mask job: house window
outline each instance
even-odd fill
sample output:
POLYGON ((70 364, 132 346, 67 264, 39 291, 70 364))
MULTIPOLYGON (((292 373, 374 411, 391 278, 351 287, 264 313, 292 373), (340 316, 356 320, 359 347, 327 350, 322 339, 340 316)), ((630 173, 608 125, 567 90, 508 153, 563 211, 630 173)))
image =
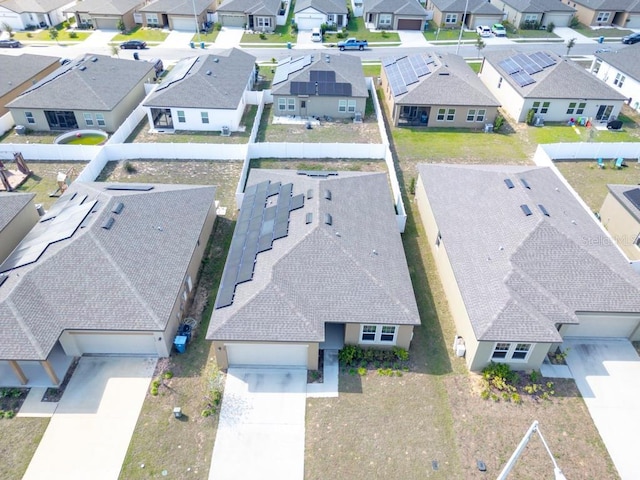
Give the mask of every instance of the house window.
POLYGON ((540 102, 538 101, 534 102, 533 101, 532 107, 532 111, 533 109, 534 113, 538 113, 539 108, 540 106, 540 102))
POLYGON ((209 119, 208 112, 201 112, 201 119, 203 124, 207 124, 209 123, 209 119))
POLYGON ((397 330, 397 326, 389 325, 362 325, 361 330, 361 343, 393 344, 396 342, 397 330))
POLYGON ((456 24, 458 21, 458 14, 456 13, 447 13, 445 17, 445 24, 456 24))
POLYGON ((611 12, 599 12, 595 21, 601 23, 608 22, 611 14, 611 12))
POLYGON ((575 108, 577 104, 576 102, 571 102, 570 101, 569 106, 566 112, 568 114, 574 114, 575 108))
POLYGON ((484 109, 479 109, 476 116, 476 122, 484 122, 485 120, 486 114, 486 110, 484 109))
POLYGON ((469 109, 467 114, 467 118, 466 121, 468 122, 472 122, 475 120, 476 110, 474 109, 469 109))
POLYGON ((530 343, 505 343, 499 342, 495 344, 492 356, 492 360, 499 360, 526 361, 532 346, 530 343))
POLYGON ((278 110, 281 111, 285 111, 286 109, 286 99, 284 98, 279 98, 278 101, 278 110))
POLYGON ((106 121, 105 123, 104 115, 100 113, 96 113, 95 115, 97 124, 99 126, 106 126, 106 121))
POLYGON ((347 105, 347 101, 345 100, 339 100, 338 111, 341 112, 346 112, 347 105))
POLYGON ((526 360, 527 357, 531 347, 531 344, 523 343, 518 343, 515 347, 511 358, 515 360, 526 360))
POLYGON ((178 122, 181 123, 186 123, 185 111, 178 110, 177 113, 178 122))
POLYGON ((92 126, 94 125, 94 121, 91 113, 83 113, 85 124, 87 126, 92 126))
POLYGON ((306 102, 305 100, 301 100, 301 104, 300 105, 301 109, 307 108, 306 107, 306 102))
POLYGON ((347 111, 353 113, 355 112, 356 108, 356 101, 354 100, 349 100, 348 103, 348 107, 347 111))
POLYGON ((32 112, 25 112, 25 117, 28 124, 34 124, 36 123, 32 112))
POLYGON ((485 119, 486 114, 486 110, 484 109, 469 109, 467 115, 466 121, 469 122, 483 122, 485 119))
POLYGON ((287 107, 289 111, 294 111, 296 107, 296 103, 295 98, 291 98, 287 99, 287 107))
POLYGON ((447 114, 446 121, 450 121, 450 122, 454 121, 455 117, 455 109, 448 109, 447 114))
POLYGON ((615 78, 614 82, 613 82, 616 87, 617 85, 620 89, 623 85, 625 80, 626 80, 626 76, 620 73, 618 73, 615 78))
POLYGON ((260 28, 270 28, 271 26, 271 18, 269 17, 257 17, 257 26, 260 28))
POLYGON ((546 114, 548 111, 550 104, 550 102, 543 102, 542 107, 540 111, 541 114, 546 114))
POLYGON ((586 107, 586 102, 582 102, 578 104, 578 107, 576 111, 576 114, 580 115, 583 114, 586 107))
POLYGON ((147 24, 150 26, 158 26, 159 22, 157 13, 147 13, 146 16, 147 24))
POLYGON ((444 121, 445 117, 446 111, 445 109, 439 109, 436 117, 437 121, 444 121))
POLYGON ((508 343, 496 343, 492 356, 492 359, 506 359, 508 353, 511 345, 508 343))
POLYGON ((524 22, 527 23, 534 23, 538 21, 538 15, 536 14, 526 14, 524 17, 524 22))
POLYGON ((327 23, 332 24, 335 22, 333 14, 328 14, 327 17, 327 23))
POLYGON ((500 89, 503 81, 503 78, 501 77, 500 76, 499 81, 497 87, 499 89, 500 89))
POLYGON ((390 27, 392 22, 392 15, 390 14, 380 14, 379 16, 379 20, 378 22, 380 27, 385 26, 390 27))

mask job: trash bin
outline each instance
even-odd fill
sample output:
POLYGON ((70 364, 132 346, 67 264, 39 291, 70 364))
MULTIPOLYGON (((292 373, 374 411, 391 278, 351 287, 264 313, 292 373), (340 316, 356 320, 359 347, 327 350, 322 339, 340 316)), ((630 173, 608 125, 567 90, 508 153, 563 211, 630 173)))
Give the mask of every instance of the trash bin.
POLYGON ((287 42, 287 48, 290 49, 292 48, 292 46, 291 42, 287 42))
POLYGON ((192 40, 190 43, 190 48, 193 48, 191 49, 195 48, 195 44, 192 40))
POLYGON ((186 349, 187 341, 187 337, 185 336, 180 335, 175 337, 174 342, 173 342, 177 352, 180 353, 185 353, 186 349))
POLYGON ((201 42, 200 43, 200 48, 203 49, 205 48, 205 42, 203 41, 201 42))
POLYGON ((605 43, 604 42, 604 36, 600 36, 598 39, 598 43, 601 44, 605 43))
POLYGON ((139 60, 139 54, 138 52, 134 52, 133 55, 134 60, 139 60))

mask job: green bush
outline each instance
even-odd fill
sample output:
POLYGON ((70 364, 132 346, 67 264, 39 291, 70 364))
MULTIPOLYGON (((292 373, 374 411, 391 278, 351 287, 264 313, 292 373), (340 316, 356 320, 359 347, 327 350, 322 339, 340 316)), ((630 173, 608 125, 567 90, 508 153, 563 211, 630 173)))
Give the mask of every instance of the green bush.
POLYGON ((261 33, 260 32, 259 37, 261 40, 266 40, 267 37, 265 33, 261 33))
POLYGON ((128 173, 131 174, 133 174, 137 172, 137 168, 130 162, 129 161, 125 161, 125 162, 123 165, 124 170, 128 173))
POLYGON ((490 382, 494 382, 497 378, 499 381, 495 383, 513 384, 517 382, 518 378, 517 374, 513 371, 511 369, 509 365, 504 363, 497 363, 492 361, 488 366, 483 369, 482 374, 484 378, 490 382))
MULTIPOLYGON (((398 361, 408 361, 409 359, 409 354, 407 350, 399 347, 393 347, 392 351, 398 361)), ((414 179, 411 180, 415 180, 415 177, 414 179)))
POLYGON ((366 376, 367 373, 367 369, 364 367, 359 367, 357 371, 358 375, 362 376, 366 376))
POLYGON ((411 195, 415 195, 416 187, 416 178, 414 177, 412 177, 410 181, 409 190, 409 191, 411 195))
POLYGON ((363 358, 363 351, 359 346, 355 345, 345 345, 338 353, 338 358, 340 362, 348 366, 355 363, 363 358))
POLYGON ((12 410, 8 410, 4 412, 4 418, 11 419, 15 417, 15 412, 12 410))
POLYGON ((499 132, 503 126, 505 121, 505 120, 504 116, 499 113, 498 113, 495 118, 494 123, 494 130, 495 132, 499 132))
POLYGON ((552 22, 550 22, 547 26, 547 32, 551 33, 553 32, 555 28, 555 24, 552 22))
POLYGON ((569 26, 571 28, 576 28, 580 26, 580 22, 577 16, 575 15, 570 19, 569 26))
POLYGON ((74 31, 73 31, 69 33, 69 37, 73 39, 77 38, 78 36, 76 32, 74 31))
POLYGON ((529 125, 533 125, 533 123, 535 115, 535 111, 532 109, 530 109, 527 113, 526 119, 526 123, 529 125))
POLYGON ((170 379, 174 377, 173 372, 169 370, 163 374, 163 378, 166 379, 170 379))

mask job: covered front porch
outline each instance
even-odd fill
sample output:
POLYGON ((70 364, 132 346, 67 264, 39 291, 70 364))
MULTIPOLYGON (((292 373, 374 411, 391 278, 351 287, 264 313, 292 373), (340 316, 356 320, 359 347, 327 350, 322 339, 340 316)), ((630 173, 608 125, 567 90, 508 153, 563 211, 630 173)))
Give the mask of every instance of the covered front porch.
POLYGON ((413 127, 418 126, 427 127, 430 113, 430 107, 426 106, 411 105, 402 105, 397 107, 399 110, 397 122, 397 126, 411 126, 413 127))
POLYGON ((0 361, 0 388, 35 387, 55 387, 63 380, 74 358, 66 355, 59 343, 57 343, 46 360, 40 361, 6 360, 0 361))

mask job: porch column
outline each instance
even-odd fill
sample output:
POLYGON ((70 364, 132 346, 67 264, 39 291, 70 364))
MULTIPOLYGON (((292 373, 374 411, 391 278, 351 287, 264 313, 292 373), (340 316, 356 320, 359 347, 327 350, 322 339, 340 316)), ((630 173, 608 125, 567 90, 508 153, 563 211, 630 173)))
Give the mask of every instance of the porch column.
POLYGON ((42 366, 48 375, 54 385, 58 385, 60 382, 55 372, 50 364, 48 360, 45 360, 40 362, 42 366))
POLYGON ((28 383, 28 379, 19 365, 16 360, 11 360, 10 359, 9 364, 17 378, 18 378, 21 384, 24 385, 28 383))

